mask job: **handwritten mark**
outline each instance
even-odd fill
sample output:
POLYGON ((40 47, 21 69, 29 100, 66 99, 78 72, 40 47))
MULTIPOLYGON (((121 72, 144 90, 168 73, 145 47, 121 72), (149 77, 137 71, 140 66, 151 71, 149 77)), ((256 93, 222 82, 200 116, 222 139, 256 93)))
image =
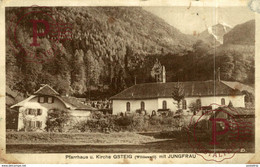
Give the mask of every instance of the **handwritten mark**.
POLYGON ((260 0, 252 0, 248 3, 248 7, 254 12, 256 12, 260 13, 260 0))

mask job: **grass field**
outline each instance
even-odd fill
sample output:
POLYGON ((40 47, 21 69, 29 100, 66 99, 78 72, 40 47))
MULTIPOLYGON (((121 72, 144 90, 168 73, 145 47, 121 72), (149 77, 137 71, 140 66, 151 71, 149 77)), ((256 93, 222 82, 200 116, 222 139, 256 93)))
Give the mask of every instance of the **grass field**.
MULTIPOLYGON (((6 149, 7 153, 185 153, 189 152, 190 153, 194 152, 194 148, 192 147, 196 145, 195 141, 189 142, 187 138, 180 139, 174 138, 166 138, 162 136, 158 137, 158 133, 138 134, 131 132, 123 132, 106 134, 102 133, 47 133, 25 132, 8 132, 6 135, 6 149)), ((210 151, 223 152, 230 144, 230 142, 224 142, 220 147, 216 148, 207 147, 210 151)), ((245 153, 253 153, 255 150, 254 146, 254 142, 249 142, 244 145, 245 153)), ((207 146, 210 141, 202 141, 201 144, 207 146)), ((244 143, 238 143, 234 145, 238 146, 244 143)))
POLYGON ((155 142, 163 139, 155 139, 154 137, 150 136, 146 136, 134 133, 128 132, 111 133, 107 134, 103 133, 49 133, 45 132, 41 133, 33 132, 7 132, 6 135, 6 143, 9 144, 69 144, 73 145, 75 144, 79 145, 86 144, 139 144, 151 142, 155 142))

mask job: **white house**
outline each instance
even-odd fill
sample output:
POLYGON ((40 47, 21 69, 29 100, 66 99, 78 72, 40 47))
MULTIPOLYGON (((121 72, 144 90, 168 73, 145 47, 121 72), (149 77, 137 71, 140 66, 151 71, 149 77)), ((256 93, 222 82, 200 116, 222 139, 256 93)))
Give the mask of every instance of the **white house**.
POLYGON ((200 81, 174 82, 166 82, 166 72, 165 67, 161 65, 159 61, 157 60, 154 65, 151 74, 153 74, 157 82, 153 83, 146 83, 134 85, 128 88, 116 95, 110 98, 112 101, 113 114, 126 113, 141 112, 145 112, 151 115, 153 111, 176 111, 177 109, 176 101, 173 101, 172 94, 178 85, 182 85, 184 92, 184 98, 181 102, 180 107, 185 111, 184 114, 189 114, 192 107, 211 109, 217 108, 220 105, 224 106, 229 104, 231 102, 234 107, 245 107, 245 94, 242 93, 242 91, 247 91, 254 94, 254 88, 250 86, 242 84, 238 82, 222 81, 220 79, 220 68, 217 72, 216 80, 200 81))
POLYGON ((138 84, 126 89, 120 93, 112 97, 111 98, 112 102, 113 114, 117 114, 120 113, 141 111, 143 110, 147 112, 147 114, 151 114, 154 109, 155 111, 162 110, 168 110, 175 111, 177 110, 177 106, 172 97, 172 93, 174 88, 178 84, 182 84, 184 89, 185 98, 181 101, 181 107, 184 111, 188 111, 190 106, 194 104, 201 107, 210 105, 214 103, 221 105, 227 105, 231 101, 234 107, 245 107, 244 96, 241 91, 232 88, 228 86, 221 81, 216 81, 210 80, 208 81, 196 81, 182 82, 154 83, 150 83, 138 84))
POLYGON ((74 97, 60 96, 58 92, 57 92, 52 88, 48 85, 44 85, 32 95, 26 99, 10 107, 19 111, 18 118, 18 125, 17 130, 35 129, 36 130, 44 130, 46 126, 46 122, 48 118, 48 112, 56 109, 69 111, 73 118, 78 120, 83 119, 87 119, 90 115, 91 111, 95 111, 96 109, 86 105, 80 102, 74 97))

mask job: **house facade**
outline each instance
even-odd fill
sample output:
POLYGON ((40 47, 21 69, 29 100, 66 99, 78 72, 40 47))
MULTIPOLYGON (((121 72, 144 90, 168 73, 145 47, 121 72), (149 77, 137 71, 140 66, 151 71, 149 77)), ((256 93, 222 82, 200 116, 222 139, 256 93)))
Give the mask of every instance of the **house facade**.
POLYGON ((131 113, 141 111, 145 111, 146 113, 151 115, 153 111, 161 111, 165 110, 176 111, 177 109, 177 102, 172 99, 172 93, 175 87, 179 85, 183 85, 184 95, 184 99, 180 103, 180 108, 182 108, 185 114, 191 114, 190 109, 195 106, 200 107, 212 106, 214 109, 213 103, 220 105, 228 105, 230 101, 236 107, 245 107, 244 97, 245 95, 240 91, 229 86, 225 84, 221 81, 216 81, 211 80, 207 81, 200 81, 178 82, 173 82, 147 83, 135 85, 131 87, 112 97, 111 98, 112 102, 113 114, 125 113, 126 112, 131 113))
POLYGON ((88 119, 92 111, 95 111, 95 108, 85 105, 80 102, 74 97, 60 96, 58 92, 57 92, 52 88, 48 85, 44 85, 32 95, 26 99, 10 107, 20 112, 18 114, 18 125, 17 130, 19 131, 23 130, 27 131, 33 131, 35 130, 44 131, 46 126, 46 122, 48 118, 48 112, 54 111, 58 109, 58 110, 62 110, 70 112, 71 117, 75 120, 88 119))

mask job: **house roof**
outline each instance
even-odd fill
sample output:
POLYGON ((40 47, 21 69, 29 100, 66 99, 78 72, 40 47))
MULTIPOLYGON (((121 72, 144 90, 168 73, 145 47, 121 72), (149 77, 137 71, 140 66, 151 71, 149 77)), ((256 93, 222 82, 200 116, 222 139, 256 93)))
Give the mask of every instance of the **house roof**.
MULTIPOLYGON (((54 96, 59 99, 63 102, 66 107, 67 108, 79 110, 91 110, 89 111, 98 110, 88 105, 86 105, 78 101, 77 98, 73 97, 58 96, 54 96)), ((11 108, 23 106, 25 106, 25 104, 35 97, 37 97, 37 95, 31 95, 31 96, 16 104, 11 106, 11 108)))
MULTIPOLYGON (((178 82, 168 82, 166 83, 147 83, 135 85, 126 89, 118 94, 110 98, 110 99, 114 100, 131 99, 144 99, 163 98, 167 98, 172 97, 172 93, 175 87, 178 83, 178 82)), ((182 86, 183 84, 185 97, 209 96, 217 96, 226 95, 231 96, 242 95, 242 92, 236 89, 234 89, 221 82, 217 81, 210 80, 208 81, 199 81, 179 82, 182 86)))
POLYGON ((243 91, 248 91, 248 92, 253 94, 254 95, 255 95, 255 91, 253 86, 246 85, 236 81, 233 82, 229 81, 220 81, 222 82, 228 86, 234 89, 237 89, 242 92, 243 91))
POLYGON ((10 108, 18 107, 23 106, 28 102, 35 97, 37 97, 35 95, 31 95, 31 96, 21 101, 16 104, 12 105, 10 108))
POLYGON ((221 107, 220 109, 232 114, 233 115, 255 115, 255 110, 254 108, 250 108, 236 107, 221 107))
POLYGON ((77 98, 68 96, 60 96, 58 92, 56 92, 53 88, 46 84, 39 89, 35 92, 34 93, 34 94, 18 103, 12 106, 11 107, 11 108, 16 107, 23 106, 33 98, 38 96, 40 95, 44 95, 53 96, 57 98, 63 102, 67 109, 68 108, 78 110, 96 110, 96 109, 88 105, 86 105, 80 102, 77 98))
POLYGON ((88 105, 82 103, 76 98, 75 97, 63 96, 59 97, 66 103, 67 103, 75 107, 75 109, 84 110, 92 110, 90 111, 94 110, 98 110, 88 105))
POLYGON ((58 95, 60 94, 47 84, 44 84, 43 86, 38 89, 38 90, 34 92, 34 95, 52 95, 53 96, 58 95))

